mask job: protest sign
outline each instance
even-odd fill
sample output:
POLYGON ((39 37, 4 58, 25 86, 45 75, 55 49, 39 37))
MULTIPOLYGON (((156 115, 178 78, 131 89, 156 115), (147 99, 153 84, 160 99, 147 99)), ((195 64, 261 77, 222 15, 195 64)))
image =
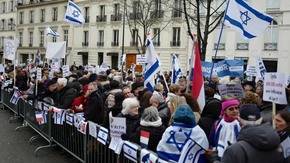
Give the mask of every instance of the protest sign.
POLYGON ((229 71, 231 72, 230 76, 233 77, 243 77, 244 71, 244 61, 242 60, 226 60, 226 62, 229 66, 229 71))
POLYGON ((40 81, 41 79, 42 81, 42 69, 41 68, 37 68, 37 74, 36 72, 37 76, 36 74, 36 79, 40 81))
POLYGON ((115 153, 121 152, 122 147, 123 143, 122 138, 121 140, 121 135, 125 133, 126 133, 126 120, 125 118, 113 117, 110 116, 110 131, 111 141, 109 147, 111 149, 115 151, 115 153))
MULTIPOLYGON (((16 52, 18 45, 17 40, 8 39, 4 39, 4 45, 3 54, 4 52, 3 58, 10 60, 15 60, 16 52)), ((18 63, 17 61, 16 63, 18 63)))
POLYGON ((220 84, 222 85, 218 85, 219 92, 221 96, 223 99, 228 98, 243 98, 244 92, 243 94, 243 89, 241 85, 242 84, 220 84))
POLYGON ((68 77, 70 74, 69 65, 63 65, 62 68, 63 73, 63 77, 68 77))
POLYGON ((266 101, 272 102, 278 104, 287 104, 286 93, 285 89, 286 87, 285 82, 287 79, 285 75, 280 73, 265 73, 265 77, 263 95, 263 100, 266 101))
POLYGON ((263 60, 259 57, 257 57, 256 61, 257 77, 263 80, 264 80, 265 76, 265 74, 267 71, 264 65, 263 60))
MULTIPOLYGON (((243 60, 223 60, 213 64, 214 65, 212 75, 216 75, 219 77, 229 76, 234 77, 242 77, 244 72, 244 64, 243 60)), ((203 76, 206 77, 210 77, 210 75, 213 63, 211 62, 203 62, 202 64, 202 68, 203 76)))
POLYGON ((106 145, 106 144, 108 137, 108 131, 109 133, 108 129, 104 128, 105 127, 100 127, 98 133, 98 135, 97 140, 104 145, 106 145))
POLYGON ((60 68, 60 60, 56 58, 54 58, 52 59, 51 68, 51 72, 59 72, 60 68))
POLYGON ((137 64, 141 65, 146 63, 146 59, 145 55, 140 54, 136 56, 136 64, 137 64))
POLYGON ((5 70, 3 64, 0 64, 0 72, 5 72, 5 70))
POLYGON ((47 43, 46 54, 46 58, 50 59, 55 58, 65 58, 66 48, 66 41, 62 41, 64 42, 49 42, 47 43))
POLYGON ((88 120, 89 130, 89 135, 93 136, 91 137, 97 138, 97 124, 93 122, 89 121, 88 120))
POLYGON ((246 72, 245 72, 247 76, 256 76, 257 75, 256 66, 247 65, 247 67, 246 72))

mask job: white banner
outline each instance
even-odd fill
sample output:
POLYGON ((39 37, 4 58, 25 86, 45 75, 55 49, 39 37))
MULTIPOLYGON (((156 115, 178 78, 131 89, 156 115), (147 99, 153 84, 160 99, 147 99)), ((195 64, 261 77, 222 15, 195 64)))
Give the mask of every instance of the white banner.
POLYGON ((42 69, 41 68, 37 68, 37 73, 36 78, 38 81, 42 80, 42 69))
POLYGON ((16 40, 8 39, 4 39, 4 55, 3 57, 9 60, 15 60, 16 52, 18 45, 17 41, 16 40))
POLYGON ((55 58, 65 58, 66 48, 66 42, 64 41, 62 42, 49 42, 47 43, 46 58, 50 59, 55 58))
POLYGON ((266 73, 265 76, 263 95, 263 100, 266 101, 272 102, 278 104, 287 104, 286 94, 285 87, 286 89, 286 85, 285 84, 287 79, 285 75, 284 74, 276 73, 266 73))

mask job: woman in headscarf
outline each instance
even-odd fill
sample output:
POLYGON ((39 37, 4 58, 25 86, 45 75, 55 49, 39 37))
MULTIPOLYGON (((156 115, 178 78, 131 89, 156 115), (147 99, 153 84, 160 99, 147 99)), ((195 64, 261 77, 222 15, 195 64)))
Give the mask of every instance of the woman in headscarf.
POLYGON ((241 128, 238 120, 239 116, 239 106, 240 102, 236 99, 228 99, 222 102, 221 118, 215 125, 215 127, 213 133, 210 137, 211 144, 213 148, 214 151, 217 151, 218 159, 222 157, 224 152, 228 146, 236 142, 238 134, 241 128))

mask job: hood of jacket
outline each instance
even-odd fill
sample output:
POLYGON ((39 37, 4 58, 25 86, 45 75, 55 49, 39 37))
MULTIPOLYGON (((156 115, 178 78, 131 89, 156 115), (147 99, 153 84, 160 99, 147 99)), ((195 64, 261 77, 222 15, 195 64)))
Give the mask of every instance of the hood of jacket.
POLYGON ((273 150, 277 148, 280 144, 280 138, 278 134, 270 125, 266 124, 261 124, 263 125, 253 126, 246 126, 241 130, 239 135, 238 137, 238 141, 240 141, 242 140, 247 142, 253 146, 254 148, 265 151, 273 150))

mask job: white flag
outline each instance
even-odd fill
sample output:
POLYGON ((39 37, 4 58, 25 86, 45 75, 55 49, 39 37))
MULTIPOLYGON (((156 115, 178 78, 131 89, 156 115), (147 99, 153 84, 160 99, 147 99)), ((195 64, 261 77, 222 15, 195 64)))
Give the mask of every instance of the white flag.
POLYGON ((46 57, 46 58, 50 59, 55 58, 65 58, 66 48, 66 42, 64 41, 62 42, 50 42, 47 44, 46 57))
POLYGON ((15 60, 16 52, 18 46, 18 42, 17 44, 16 40, 8 39, 4 39, 4 55, 3 57, 9 60, 15 60))
POLYGON ((54 31, 49 27, 47 27, 45 32, 46 32, 47 37, 48 36, 58 37, 61 35, 59 33, 54 31))
POLYGON ((65 21, 72 24, 76 25, 80 25, 84 24, 85 21, 79 6, 74 3, 75 2, 69 1, 67 5, 67 9, 65 14, 64 21, 65 21))

